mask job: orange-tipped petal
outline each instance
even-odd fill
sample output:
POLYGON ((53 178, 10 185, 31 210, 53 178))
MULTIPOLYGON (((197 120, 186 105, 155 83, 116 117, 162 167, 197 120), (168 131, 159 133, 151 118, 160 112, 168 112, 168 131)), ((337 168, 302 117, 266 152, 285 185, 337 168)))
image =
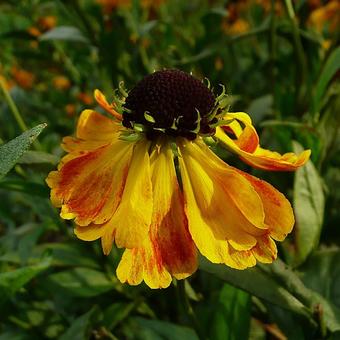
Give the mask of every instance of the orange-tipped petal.
POLYGON ((82 140, 93 141, 109 141, 116 136, 119 131, 121 127, 118 123, 111 119, 95 111, 87 109, 82 112, 80 116, 78 121, 76 133, 76 137, 82 140))
POLYGON ((51 193, 52 203, 57 206, 61 206, 61 211, 60 215, 65 219, 71 219, 75 218, 75 222, 79 225, 84 226, 94 223, 100 224, 105 222, 111 218, 120 201, 132 152, 133 144, 119 140, 111 144, 106 145, 77 157, 69 157, 67 161, 62 161, 59 171, 55 172, 51 172, 46 180, 51 189, 51 193))
POLYGON ((117 269, 117 276, 122 283, 127 282, 130 284, 139 284, 143 279, 150 288, 165 288, 169 286, 172 280, 172 276, 181 279, 185 278, 192 274, 197 268, 196 248, 188 231, 187 220, 184 212, 182 195, 178 185, 173 160, 172 152, 169 146, 165 145, 159 152, 155 150, 151 157, 152 178, 153 190, 153 203, 154 201, 152 220, 149 233, 142 246, 138 248, 130 249, 125 250, 121 261, 117 269))
POLYGON ((237 170, 240 174, 246 178, 252 185, 260 197, 262 201, 265 213, 265 224, 268 226, 269 234, 271 237, 278 241, 283 241, 290 232, 291 232, 295 222, 293 211, 290 203, 282 193, 281 193, 270 184, 266 182, 239 170, 237 170))
POLYGON ((113 104, 109 104, 105 96, 100 90, 96 89, 94 92, 94 96, 98 104, 107 112, 112 115, 117 119, 121 121, 122 119, 122 118, 121 114, 116 111, 113 104))
POLYGON ((274 152, 261 148, 259 144, 259 139, 255 129, 252 124, 248 115, 244 113, 227 113, 225 118, 235 120, 225 126, 217 128, 215 136, 223 145, 240 156, 242 160, 253 167, 265 170, 278 171, 293 171, 305 164, 308 160, 310 156, 310 150, 305 150, 299 155, 292 153, 286 153, 282 155, 276 152, 274 152), (238 122, 242 122, 243 128, 238 122), (234 135, 231 138, 230 134, 234 135))
POLYGON ((269 235, 264 235, 263 237, 259 238, 257 244, 251 251, 257 261, 264 263, 271 263, 276 259, 277 255, 277 248, 275 243, 269 235))
POLYGON ((250 250, 245 250, 241 251, 236 249, 232 247, 232 245, 228 243, 226 249, 227 253, 226 260, 225 264, 232 268, 238 269, 240 270, 255 266, 256 264, 256 258, 253 253, 252 249, 253 249, 257 246, 255 246, 250 250))
MULTIPOLYGON (((225 263, 229 265, 237 266, 238 261, 234 262, 233 258, 235 251, 249 251, 258 243, 256 238, 268 232, 264 223, 264 212, 261 200, 251 184, 234 170, 221 161, 203 144, 188 142, 183 142, 180 148, 181 155, 179 159, 185 202, 185 209, 189 222, 189 230, 194 241, 200 252, 212 262, 217 263, 225 263)), ((253 265, 255 261, 251 253, 241 253, 245 255, 247 266, 253 265)))

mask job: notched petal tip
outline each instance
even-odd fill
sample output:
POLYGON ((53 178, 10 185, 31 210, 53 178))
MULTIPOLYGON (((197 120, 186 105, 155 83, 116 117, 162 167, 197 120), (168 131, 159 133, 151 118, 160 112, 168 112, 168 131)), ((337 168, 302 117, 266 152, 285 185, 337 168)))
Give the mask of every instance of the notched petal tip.
POLYGON ((230 123, 216 129, 215 137, 220 141, 222 145, 238 155, 246 163, 256 168, 264 170, 277 171, 293 171, 304 165, 309 159, 311 151, 309 150, 304 150, 299 156, 291 152, 282 154, 261 148, 259 142, 259 138, 255 129, 251 122, 250 117, 245 113, 227 113, 225 117, 235 119, 230 123))
POLYGON ((93 241, 98 239, 102 236, 104 231, 102 225, 92 225, 88 226, 76 226, 76 228, 74 228, 74 233, 80 240, 87 241, 93 241))
POLYGON ((95 99, 100 106, 107 112, 114 116, 117 120, 121 121, 122 119, 122 115, 115 110, 113 104, 109 104, 104 94, 98 89, 97 88, 94 92, 94 95, 95 99))

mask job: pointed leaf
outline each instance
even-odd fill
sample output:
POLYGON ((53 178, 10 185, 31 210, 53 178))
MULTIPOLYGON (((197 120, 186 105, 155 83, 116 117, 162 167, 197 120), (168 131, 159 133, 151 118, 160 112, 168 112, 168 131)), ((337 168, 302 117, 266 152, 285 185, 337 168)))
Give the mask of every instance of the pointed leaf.
POLYGON ((337 72, 340 68, 340 47, 337 47, 329 56, 325 64, 316 86, 315 90, 315 94, 313 98, 314 109, 315 113, 319 111, 322 105, 322 99, 324 95, 326 89, 329 82, 337 72))
POLYGON ((52 40, 56 40, 73 41, 77 42, 88 43, 88 40, 82 33, 79 29, 73 26, 59 26, 50 30, 43 34, 39 37, 39 40, 43 41, 52 40))
POLYGON ((41 132, 48 124, 41 124, 25 132, 19 136, 9 142, 5 144, 0 147, 0 179, 4 177, 11 169, 17 162, 23 154, 30 146, 37 137, 41 132))
POLYGON ((50 263, 51 263, 50 258, 46 258, 41 262, 35 265, 28 266, 11 271, 2 273, 0 275, 0 304, 12 296, 21 288, 41 272, 49 267, 50 263))
MULTIPOLYGON (((296 219, 295 234, 296 253, 295 256, 295 264, 300 264, 304 262, 307 257, 318 244, 323 221, 325 200, 322 185, 321 179, 316 169, 311 160, 309 160, 305 166, 297 170, 295 174, 294 189, 294 198, 293 202, 296 219)), ((297 142, 293 142, 294 153, 301 153, 302 148, 297 142)))
POLYGON ((215 310, 213 322, 211 326, 211 339, 221 340, 228 339, 232 340, 243 339, 249 339, 250 319, 250 312, 251 304, 250 295, 244 291, 224 283, 219 295, 218 303, 215 307, 215 310))
POLYGON ((96 306, 89 311, 78 318, 72 322, 70 327, 68 328, 66 332, 59 337, 59 340, 79 340, 88 339, 89 337, 90 324, 91 318, 96 310, 96 306))

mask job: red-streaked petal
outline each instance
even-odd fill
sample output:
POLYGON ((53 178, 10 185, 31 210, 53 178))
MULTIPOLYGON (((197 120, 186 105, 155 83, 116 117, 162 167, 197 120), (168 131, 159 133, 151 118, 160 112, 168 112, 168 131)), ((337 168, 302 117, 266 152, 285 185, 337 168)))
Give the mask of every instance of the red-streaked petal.
POLYGON ((225 264, 232 268, 242 270, 256 265, 256 259, 254 255, 251 250, 242 250, 244 251, 237 250, 230 244, 228 242, 226 249, 227 255, 225 264))
POLYGON ((178 185, 173 160, 172 152, 169 146, 165 145, 160 151, 154 151, 151 157, 152 178, 153 190, 153 212, 149 235, 145 240, 142 247, 126 250, 117 270, 117 276, 121 282, 127 282, 131 284, 139 284, 143 279, 150 288, 164 288, 170 285, 173 276, 178 279, 182 279, 192 274, 197 269, 196 248, 188 231, 187 220, 184 212, 182 195, 178 185))
POLYGON ((294 225, 295 220, 292 208, 290 203, 282 193, 281 193, 271 185, 268 183, 255 177, 241 171, 237 170, 240 174, 246 178, 252 185, 260 197, 262 201, 265 213, 265 223, 268 227, 270 236, 276 240, 280 241, 284 240, 288 233, 290 233, 294 225))
POLYGON ((252 253, 255 257, 257 261, 264 263, 271 263, 276 259, 277 255, 277 248, 275 243, 269 235, 264 235, 263 237, 259 238, 257 244, 251 251, 252 253))
POLYGON ((52 172, 48 177, 46 181, 51 188, 51 196, 53 204, 57 206, 61 206, 61 216, 66 219, 70 219, 75 218, 75 222, 79 225, 85 226, 94 223, 100 224, 105 222, 111 218, 120 201, 132 152, 133 144, 119 140, 114 143, 106 145, 80 156, 61 163, 62 165, 58 172, 52 172))
POLYGON ((137 143, 134 148, 124 190, 121 198, 121 202, 113 216, 104 226, 105 232, 102 238, 102 244, 105 255, 109 253, 114 239, 118 248, 132 248, 140 246, 148 234, 151 222, 153 202, 152 197, 152 189, 150 169, 150 161, 148 151, 150 145, 149 141, 144 140, 137 143))
POLYGON ((299 155, 292 153, 286 153, 282 155, 278 153, 267 150, 260 147, 257 133, 251 122, 250 117, 244 113, 227 113, 224 119, 234 119, 234 121, 227 125, 216 129, 215 137, 226 147, 240 156, 242 160, 253 167, 265 170, 278 171, 293 171, 305 164, 308 160, 310 156, 310 150, 305 150, 299 155), (235 138, 234 139, 229 136, 228 132, 233 132, 235 138), (238 121, 244 125, 243 129, 238 121))

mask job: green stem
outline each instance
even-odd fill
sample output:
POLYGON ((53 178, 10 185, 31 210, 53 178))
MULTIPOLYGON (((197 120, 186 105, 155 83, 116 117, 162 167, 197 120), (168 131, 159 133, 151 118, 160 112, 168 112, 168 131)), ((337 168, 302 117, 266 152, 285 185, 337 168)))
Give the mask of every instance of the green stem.
POLYGON ((256 35, 268 32, 269 28, 265 27, 259 27, 248 32, 240 34, 234 36, 229 39, 229 43, 233 43, 251 37, 256 36, 256 35))
POLYGON ((144 65, 144 66, 149 73, 152 73, 154 70, 150 67, 150 63, 148 55, 146 50, 145 47, 141 46, 139 48, 141 58, 144 65))
POLYGON ((293 5, 291 0, 284 0, 289 19, 291 22, 293 37, 294 43, 299 64, 301 68, 300 79, 300 83, 298 87, 300 88, 299 99, 303 99, 305 97, 305 93, 306 89, 304 87, 307 83, 307 61, 304 52, 300 37, 300 33, 295 13, 293 5))
POLYGON ((29 129, 28 128, 23 119, 16 105, 10 95, 2 78, 0 78, 0 86, 3 92, 4 96, 9 108, 17 123, 22 132, 24 132, 29 129))
MULTIPOLYGON (((28 128, 19 111, 16 105, 6 87, 6 85, 3 79, 1 77, 0 80, 0 86, 3 92, 5 100, 13 116, 22 132, 24 132, 28 130, 28 128)), ((33 145, 37 150, 41 150, 42 148, 39 142, 40 141, 34 140, 33 145)))
POLYGON ((78 84, 81 82, 81 76, 79 71, 75 65, 73 64, 72 60, 68 57, 63 48, 59 42, 54 42, 54 47, 58 53, 58 58, 60 62, 64 64, 65 67, 71 75, 74 81, 78 84))
POLYGON ((70 2, 73 7, 75 12, 78 16, 84 28, 87 32, 88 36, 90 40, 93 45, 98 47, 98 43, 96 38, 96 34, 91 22, 83 11, 78 1, 79 0, 75 0, 70 2))
POLYGON ((181 305, 182 309, 190 320, 199 338, 202 340, 206 338, 203 333, 201 327, 199 323, 186 293, 185 286, 185 280, 177 280, 177 286, 178 292, 179 302, 181 305))
POLYGON ((274 105, 276 117, 279 118, 280 116, 278 113, 277 109, 276 82, 276 41, 277 43, 276 29, 277 23, 276 25, 275 6, 275 0, 271 0, 271 13, 269 38, 270 60, 270 72, 272 93, 274 101, 274 105))

